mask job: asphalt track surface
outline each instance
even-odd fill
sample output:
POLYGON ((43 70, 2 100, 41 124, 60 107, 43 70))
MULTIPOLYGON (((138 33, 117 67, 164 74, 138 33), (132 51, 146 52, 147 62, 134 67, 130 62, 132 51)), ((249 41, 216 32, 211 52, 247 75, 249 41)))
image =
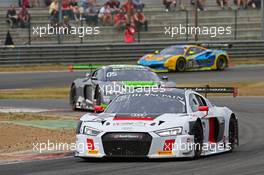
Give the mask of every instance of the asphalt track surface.
POLYGON ((230 107, 239 116, 240 142, 240 146, 232 153, 226 153, 202 158, 198 160, 167 159, 165 160, 145 160, 141 159, 133 160, 123 159, 85 161, 72 157, 68 157, 61 159, 47 160, 0 165, 0 175, 55 175, 59 174, 68 175, 85 175, 94 174, 98 175, 103 174, 112 174, 117 175, 121 174, 132 175, 152 175, 169 174, 173 175, 178 174, 190 174, 194 175, 198 174, 205 175, 212 175, 217 174, 221 175, 226 174, 249 175, 255 174, 264 175, 264 127, 264 120, 263 116, 264 110, 263 106, 264 97, 240 97, 236 98, 228 97, 219 97, 210 99, 218 105, 224 105, 230 107))
MULTIPOLYGON (((84 77, 86 72, 31 72, 29 73, 0 73, 0 89, 12 89, 31 88, 54 87, 69 87, 73 80, 80 77, 84 77)), ((220 82, 230 82, 253 81, 264 81, 264 64, 259 66, 245 67, 240 67, 230 68, 222 72, 214 71, 193 72, 177 73, 171 73, 167 74, 169 78, 169 80, 174 81, 180 83, 202 83, 207 84, 205 83, 220 82)))

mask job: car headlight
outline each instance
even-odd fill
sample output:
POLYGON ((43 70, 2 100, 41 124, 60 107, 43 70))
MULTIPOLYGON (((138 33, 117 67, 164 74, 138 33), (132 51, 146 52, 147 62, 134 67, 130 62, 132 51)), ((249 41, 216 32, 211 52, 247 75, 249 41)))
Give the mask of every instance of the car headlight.
POLYGON ((182 127, 175 127, 177 128, 172 128, 168 129, 160 130, 153 132, 160 136, 162 137, 173 136, 180 135, 182 132, 182 127))
POLYGON ((85 126, 83 131, 83 135, 84 134, 92 136, 96 136, 102 132, 103 131, 100 131, 96 129, 89 127, 85 126))

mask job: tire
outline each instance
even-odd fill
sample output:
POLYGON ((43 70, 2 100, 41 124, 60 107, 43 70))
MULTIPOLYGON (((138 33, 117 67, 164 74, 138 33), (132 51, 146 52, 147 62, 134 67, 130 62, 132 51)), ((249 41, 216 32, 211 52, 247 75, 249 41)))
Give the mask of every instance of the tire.
POLYGON ((229 123, 229 140, 231 151, 230 149, 231 153, 234 149, 236 144, 238 144, 238 129, 237 120, 233 117, 231 117, 229 123))
POLYGON ((219 56, 217 59, 217 64, 216 62, 217 69, 218 71, 222 71, 226 69, 228 65, 228 62, 226 57, 224 56, 219 56))
POLYGON ((195 155, 194 155, 193 159, 195 159, 195 160, 200 158, 201 156, 203 144, 203 130, 202 126, 199 122, 195 122, 197 123, 193 126, 192 132, 194 136, 195 149, 194 151, 195 155))
POLYGON ((182 57, 178 59, 176 63, 176 67, 175 68, 176 72, 184 72, 186 69, 186 62, 185 58, 182 57))
POLYGON ((74 85, 72 85, 70 92, 70 104, 73 111, 77 111, 76 107, 77 99, 76 86, 74 85))
POLYGON ((96 105, 101 105, 102 101, 102 96, 101 95, 100 88, 97 86, 95 90, 95 95, 94 99, 96 100, 96 105))
POLYGON ((78 157, 79 159, 80 160, 84 162, 88 162, 92 161, 92 159, 87 157, 78 157))
POLYGON ((106 159, 102 158, 94 158, 90 157, 92 158, 88 157, 76 157, 79 159, 76 159, 82 162, 100 162, 106 159))

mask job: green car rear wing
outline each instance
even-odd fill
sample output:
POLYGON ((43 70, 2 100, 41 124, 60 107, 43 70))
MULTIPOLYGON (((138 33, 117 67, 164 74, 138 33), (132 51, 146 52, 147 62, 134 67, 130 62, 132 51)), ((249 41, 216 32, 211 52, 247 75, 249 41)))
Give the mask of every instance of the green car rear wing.
POLYGON ((75 70, 92 70, 90 71, 103 67, 103 65, 95 64, 81 65, 83 64, 76 64, 72 65, 69 65, 68 68, 69 71, 72 72, 75 70))

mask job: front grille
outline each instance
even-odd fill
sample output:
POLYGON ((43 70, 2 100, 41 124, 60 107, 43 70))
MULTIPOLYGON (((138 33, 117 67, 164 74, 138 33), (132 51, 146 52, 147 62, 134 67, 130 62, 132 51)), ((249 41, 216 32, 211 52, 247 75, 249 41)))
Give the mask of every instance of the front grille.
POLYGON ((102 141, 105 154, 109 157, 144 157, 148 154, 150 147, 152 139, 152 137, 147 133, 107 133, 102 136, 102 141))

